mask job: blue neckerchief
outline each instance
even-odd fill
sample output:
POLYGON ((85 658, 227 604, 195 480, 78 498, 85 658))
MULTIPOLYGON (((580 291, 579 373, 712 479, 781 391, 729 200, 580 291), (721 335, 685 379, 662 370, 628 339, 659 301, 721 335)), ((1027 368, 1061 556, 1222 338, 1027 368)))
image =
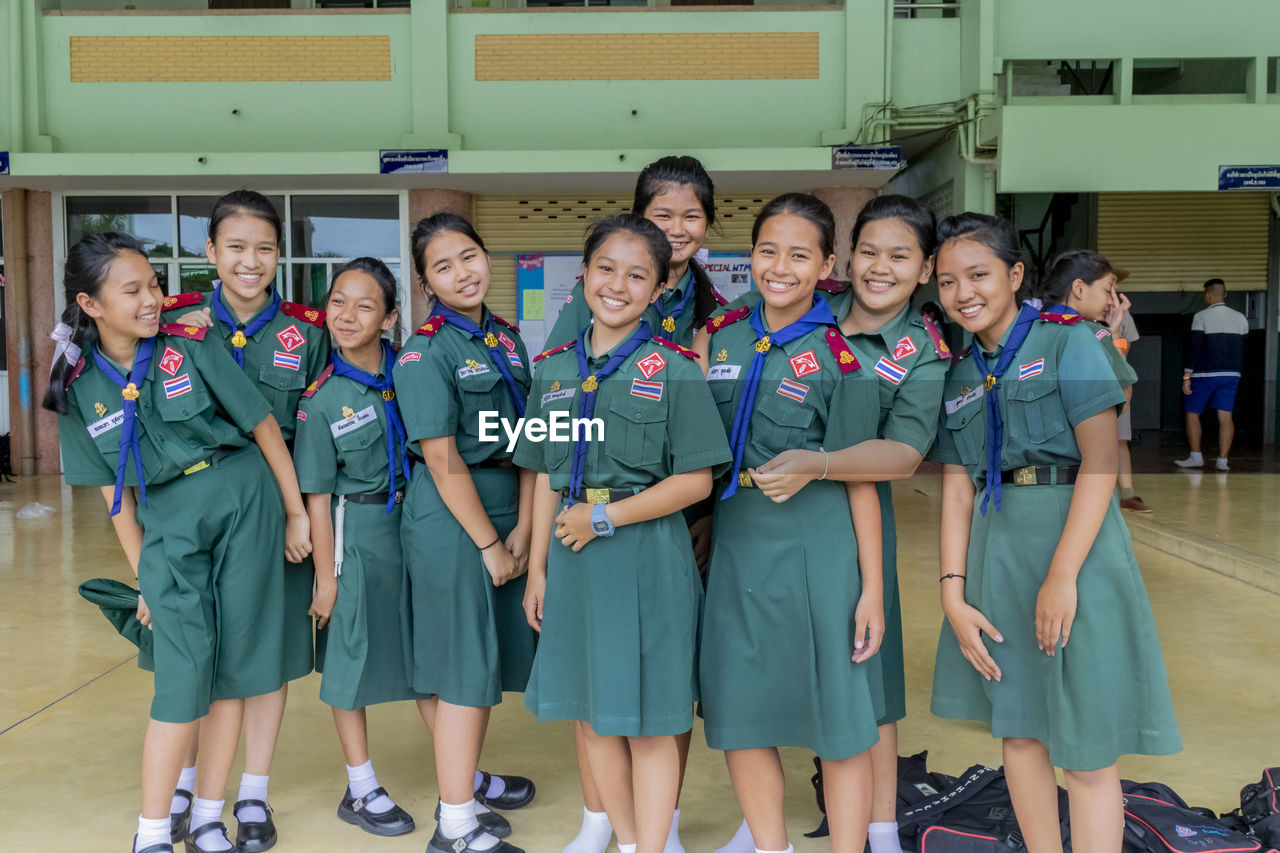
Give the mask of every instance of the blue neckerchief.
POLYGON ((129 455, 133 454, 141 505, 146 506, 145 481, 140 440, 136 427, 137 405, 140 389, 146 378, 156 343, 156 337, 139 339, 133 363, 127 380, 95 347, 93 351, 94 362, 122 392, 123 402, 123 420, 113 500, 110 515, 114 516, 119 513, 127 463, 129 455))
MULTIPOLYGON (((691 302, 696 288, 696 280, 693 275, 691 259, 689 268, 682 280, 686 282, 682 297, 672 310, 665 313, 660 327, 655 336, 669 341, 673 340, 677 322, 691 302)), ((659 310, 659 315, 664 314, 663 310, 659 310)))
POLYGON ((387 454, 390 479, 386 514, 390 514, 395 506, 397 468, 395 462, 395 447, 399 444, 402 472, 407 482, 411 476, 405 448, 407 433, 398 411, 390 368, 394 361, 395 351, 387 339, 382 339, 383 361, 384 374, 381 378, 355 367, 340 357, 336 349, 329 355, 334 374, 345 377, 374 390, 380 391, 383 399, 387 454))
POLYGON ((744 385, 734 419, 729 443, 733 451, 733 464, 729 485, 720 500, 727 499, 736 493, 744 454, 747 436, 761 377, 768 352, 775 346, 781 346, 801 337, 822 326, 836 326, 836 321, 826 300, 814 294, 812 307, 804 316, 777 332, 770 333, 763 318, 764 302, 759 302, 749 316, 749 322, 757 337, 756 351, 744 381, 744 385))
MULTIPOLYGON (((583 381, 581 387, 583 393, 579 401, 578 418, 589 419, 593 418, 598 385, 621 366, 640 345, 654 339, 647 321, 642 320, 630 337, 619 346, 601 369, 592 374, 586 354, 586 339, 592 327, 588 326, 580 331, 576 349, 579 377, 583 381)), ((575 437, 570 481, 569 504, 572 505, 574 497, 582 488, 590 430, 575 431, 575 437)))
POLYGON ((1013 362, 1019 349, 1040 313, 1039 306, 1030 301, 1025 301, 1020 309, 1008 338, 1004 344, 1003 350, 994 367, 989 370, 982 355, 979 341, 975 338, 971 347, 971 356, 985 378, 984 384, 987 412, 987 430, 986 439, 987 455, 986 490, 979 511, 985 516, 989 499, 994 495, 995 510, 1001 511, 1001 480, 1003 425, 999 405, 998 380, 1013 362))
POLYGON ((486 311, 487 317, 485 327, 481 327, 466 317, 450 309, 437 300, 435 314, 443 317, 446 322, 481 340, 488 350, 492 361, 503 379, 519 416, 523 417, 526 404, 525 397, 510 371, 510 365, 506 354, 502 352, 497 336, 493 332, 493 322, 492 314, 486 311))
POLYGON ((239 367, 243 370, 245 366, 243 350, 248 338, 254 335, 274 319, 280 308, 281 298, 276 290, 272 287, 270 305, 247 325, 239 323, 222 301, 221 294, 222 284, 219 279, 214 286, 212 301, 214 312, 219 320, 225 325, 228 331, 232 332, 233 356, 239 367), (242 336, 238 343, 235 335, 238 331, 242 336))

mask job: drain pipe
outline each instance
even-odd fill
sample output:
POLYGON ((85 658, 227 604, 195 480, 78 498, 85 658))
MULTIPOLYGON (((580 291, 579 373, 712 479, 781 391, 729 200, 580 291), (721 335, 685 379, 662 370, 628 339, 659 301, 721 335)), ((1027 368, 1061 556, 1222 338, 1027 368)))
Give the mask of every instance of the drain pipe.
POLYGON ((13 189, 5 193, 9 200, 5 216, 6 243, 11 249, 6 258, 6 294, 13 297, 12 307, 16 337, 19 420, 21 427, 21 461, 20 474, 26 478, 36 473, 36 441, 35 406, 33 378, 33 358, 29 271, 29 256, 27 244, 27 190, 13 189))

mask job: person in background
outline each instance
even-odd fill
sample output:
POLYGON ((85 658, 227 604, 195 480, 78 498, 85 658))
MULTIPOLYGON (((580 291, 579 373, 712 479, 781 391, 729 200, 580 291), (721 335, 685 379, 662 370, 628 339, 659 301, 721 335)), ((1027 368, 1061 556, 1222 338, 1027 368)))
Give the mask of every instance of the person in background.
POLYGON ((1219 425, 1219 453, 1215 465, 1216 471, 1229 471, 1228 457, 1234 436, 1233 411, 1236 391, 1242 371, 1249 326, 1245 315, 1226 306, 1226 284, 1221 278, 1213 278, 1204 283, 1204 300, 1207 307, 1193 316, 1189 355, 1183 372, 1182 391, 1186 399, 1186 426, 1190 450, 1189 456, 1174 463, 1183 468, 1203 467, 1204 461, 1201 451, 1201 415, 1207 407, 1217 409, 1219 425))
MULTIPOLYGON (((1121 509, 1146 515, 1154 511, 1134 492, 1133 471, 1129 443, 1133 439, 1131 415, 1134 386, 1124 389, 1128 402, 1118 418, 1119 463, 1118 484, 1121 509)), ((1112 333, 1112 340, 1118 353, 1127 361, 1133 344, 1138 340, 1140 336, 1130 312, 1131 302, 1114 287, 1109 307, 1104 318, 1112 333)), ((1130 275, 1127 270, 1113 266, 1117 286, 1130 275)))

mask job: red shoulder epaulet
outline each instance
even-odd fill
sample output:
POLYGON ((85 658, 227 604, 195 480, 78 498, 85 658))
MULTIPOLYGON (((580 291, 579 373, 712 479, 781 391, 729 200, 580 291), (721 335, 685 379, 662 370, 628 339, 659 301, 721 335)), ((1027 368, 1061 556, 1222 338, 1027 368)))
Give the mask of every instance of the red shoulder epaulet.
POLYGON ((699 355, 695 351, 661 338, 655 337, 652 342, 669 349, 673 350, 686 357, 695 360, 699 359, 699 355))
POLYGON ((69 388, 83 371, 87 363, 85 358, 82 355, 78 360, 71 373, 66 380, 64 384, 64 389, 69 388))
POLYGON ((280 307, 280 311, 288 316, 298 319, 320 328, 324 328, 325 312, 319 309, 308 307, 294 302, 284 301, 280 307))
POLYGON ((491 316, 494 321, 517 333, 521 332, 518 326, 496 315, 491 313, 491 316))
POLYGON ((841 372, 846 374, 854 370, 859 369, 860 365, 851 349, 838 329, 834 328, 828 328, 824 335, 827 343, 840 368, 841 372))
POLYGON ((330 363, 308 387, 301 396, 308 399, 312 397, 319 388, 334 372, 334 367, 330 363))
POLYGON ((200 292, 188 292, 172 296, 166 296, 162 302, 162 311, 168 311, 173 309, 189 307, 200 303, 203 299, 205 294, 200 292))
POLYGON ((816 285, 816 289, 833 294, 839 294, 848 290, 851 284, 828 278, 819 281, 816 285))
POLYGON ((1078 313, 1064 313, 1043 311, 1038 315, 1041 320, 1067 325, 1074 325, 1079 322, 1081 315, 1078 313))
POLYGON ((416 333, 430 338, 434 336, 445 323, 444 315, 435 315, 426 321, 422 326, 417 329, 416 333))
POLYGON ((546 350, 534 357, 533 362, 536 363, 547 357, 569 349, 577 343, 576 339, 546 350))
POLYGON ((708 320, 705 327, 707 333, 713 333, 744 318, 753 310, 749 306, 744 306, 739 308, 714 317, 708 320))
POLYGON ((198 341, 203 341, 207 331, 205 327, 201 327, 171 323, 159 323, 159 333, 182 337, 198 341))
POLYGON ((713 297, 720 306, 724 306, 730 303, 725 298, 713 284, 710 285, 710 290, 713 297))
POLYGON ((941 329, 933 318, 927 315, 922 315, 922 319, 924 324, 925 329, 934 347, 936 354, 941 358, 948 360, 954 360, 953 354, 949 348, 941 329))

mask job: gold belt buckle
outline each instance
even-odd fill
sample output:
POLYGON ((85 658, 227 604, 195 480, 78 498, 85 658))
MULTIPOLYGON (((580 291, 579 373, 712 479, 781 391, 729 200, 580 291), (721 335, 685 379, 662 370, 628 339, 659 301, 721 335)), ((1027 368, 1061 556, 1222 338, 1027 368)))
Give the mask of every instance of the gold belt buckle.
POLYGON ((210 464, 208 460, 202 460, 183 471, 183 475, 190 475, 210 467, 210 464))
POLYGON ((610 489, 604 488, 586 488, 585 491, 587 504, 606 504, 610 502, 610 489))
POLYGON ((1016 486, 1032 486, 1037 484, 1036 470, 1034 466, 1025 466, 1014 470, 1013 475, 1013 481, 1016 486))
POLYGON ((745 470, 739 471, 738 482, 739 487, 753 488, 755 484, 749 472, 745 470))

